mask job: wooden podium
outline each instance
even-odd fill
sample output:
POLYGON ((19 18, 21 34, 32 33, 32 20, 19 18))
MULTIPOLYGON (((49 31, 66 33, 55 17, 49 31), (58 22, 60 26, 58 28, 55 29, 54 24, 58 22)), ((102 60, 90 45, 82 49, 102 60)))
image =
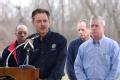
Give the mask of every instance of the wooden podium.
POLYGON ((0 76, 4 75, 2 76, 7 75, 8 75, 14 78, 16 79, 14 80, 39 80, 39 69, 35 68, 27 67, 0 67, 0 76))

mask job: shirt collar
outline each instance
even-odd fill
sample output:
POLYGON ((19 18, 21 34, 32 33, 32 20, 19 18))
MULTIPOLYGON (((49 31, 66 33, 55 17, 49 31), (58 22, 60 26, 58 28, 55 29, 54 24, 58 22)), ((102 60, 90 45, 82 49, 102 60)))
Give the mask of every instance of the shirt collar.
POLYGON ((105 37, 105 36, 104 34, 98 42, 96 42, 93 38, 92 40, 93 44, 97 44, 101 45, 105 37))
MULTIPOLYGON (((43 39, 43 41, 47 39, 48 39, 48 38, 51 34, 51 33, 50 29, 43 39)), ((41 36, 40 35, 40 37, 41 37, 41 36)))

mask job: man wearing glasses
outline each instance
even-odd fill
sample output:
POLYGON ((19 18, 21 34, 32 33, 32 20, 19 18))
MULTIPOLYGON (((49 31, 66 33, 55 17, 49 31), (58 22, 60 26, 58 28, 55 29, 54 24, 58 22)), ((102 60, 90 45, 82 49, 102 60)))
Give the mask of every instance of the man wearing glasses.
MULTIPOLYGON (((28 30, 27 26, 23 25, 18 25, 16 28, 15 32, 16 38, 13 42, 4 49, 2 55, 2 65, 0 66, 5 66, 6 60, 8 56, 14 48, 20 44, 25 42, 28 32, 28 30)), ((26 50, 23 49, 23 46, 20 47, 16 50, 14 51, 12 55, 11 55, 9 59, 8 66, 13 67, 20 66, 18 65, 23 65, 26 57, 26 50)))

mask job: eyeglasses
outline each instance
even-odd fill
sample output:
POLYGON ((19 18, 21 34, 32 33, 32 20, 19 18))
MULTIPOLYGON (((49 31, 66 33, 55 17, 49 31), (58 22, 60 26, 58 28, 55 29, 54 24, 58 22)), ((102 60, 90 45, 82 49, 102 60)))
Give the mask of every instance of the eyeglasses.
POLYGON ((21 34, 27 35, 27 32, 21 32, 23 31, 19 32, 16 34, 21 35, 23 35, 21 34))

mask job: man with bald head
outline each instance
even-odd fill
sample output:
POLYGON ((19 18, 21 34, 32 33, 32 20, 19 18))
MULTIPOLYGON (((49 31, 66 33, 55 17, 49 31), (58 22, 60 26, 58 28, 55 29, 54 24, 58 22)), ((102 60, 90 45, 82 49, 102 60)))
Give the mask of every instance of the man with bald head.
POLYGON ((105 33, 105 20, 100 16, 95 16, 91 18, 90 26, 91 30, 91 38, 85 42, 79 47, 77 56, 75 62, 74 66, 75 72, 77 79, 78 80, 116 80, 116 76, 118 63, 119 47, 118 43, 116 41, 109 38, 105 36, 104 31, 105 33))
POLYGON ((28 33, 28 29, 27 26, 23 25, 19 25, 16 27, 16 31, 15 34, 17 38, 17 40, 19 43, 23 43, 24 42, 26 38, 28 33))
POLYGON ((74 68, 74 63, 77 53, 79 47, 82 43, 90 38, 90 32, 88 24, 86 20, 82 20, 78 22, 77 25, 76 29, 78 33, 79 37, 76 39, 72 41, 71 42, 68 48, 68 54, 67 58, 66 67, 67 73, 70 80, 77 80, 75 75, 74 68))
MULTIPOLYGON (((28 32, 28 30, 27 26, 23 25, 18 25, 16 28, 15 32, 16 38, 12 43, 5 48, 2 54, 2 57, 3 65, 1 66, 5 66, 6 60, 9 54, 10 52, 11 54, 11 52, 14 48, 20 44, 25 42, 28 32)), ((26 50, 23 49, 23 46, 19 47, 18 49, 14 51, 12 55, 11 55, 9 59, 8 66, 13 67, 20 66, 18 65, 23 65, 26 57, 26 50)))

